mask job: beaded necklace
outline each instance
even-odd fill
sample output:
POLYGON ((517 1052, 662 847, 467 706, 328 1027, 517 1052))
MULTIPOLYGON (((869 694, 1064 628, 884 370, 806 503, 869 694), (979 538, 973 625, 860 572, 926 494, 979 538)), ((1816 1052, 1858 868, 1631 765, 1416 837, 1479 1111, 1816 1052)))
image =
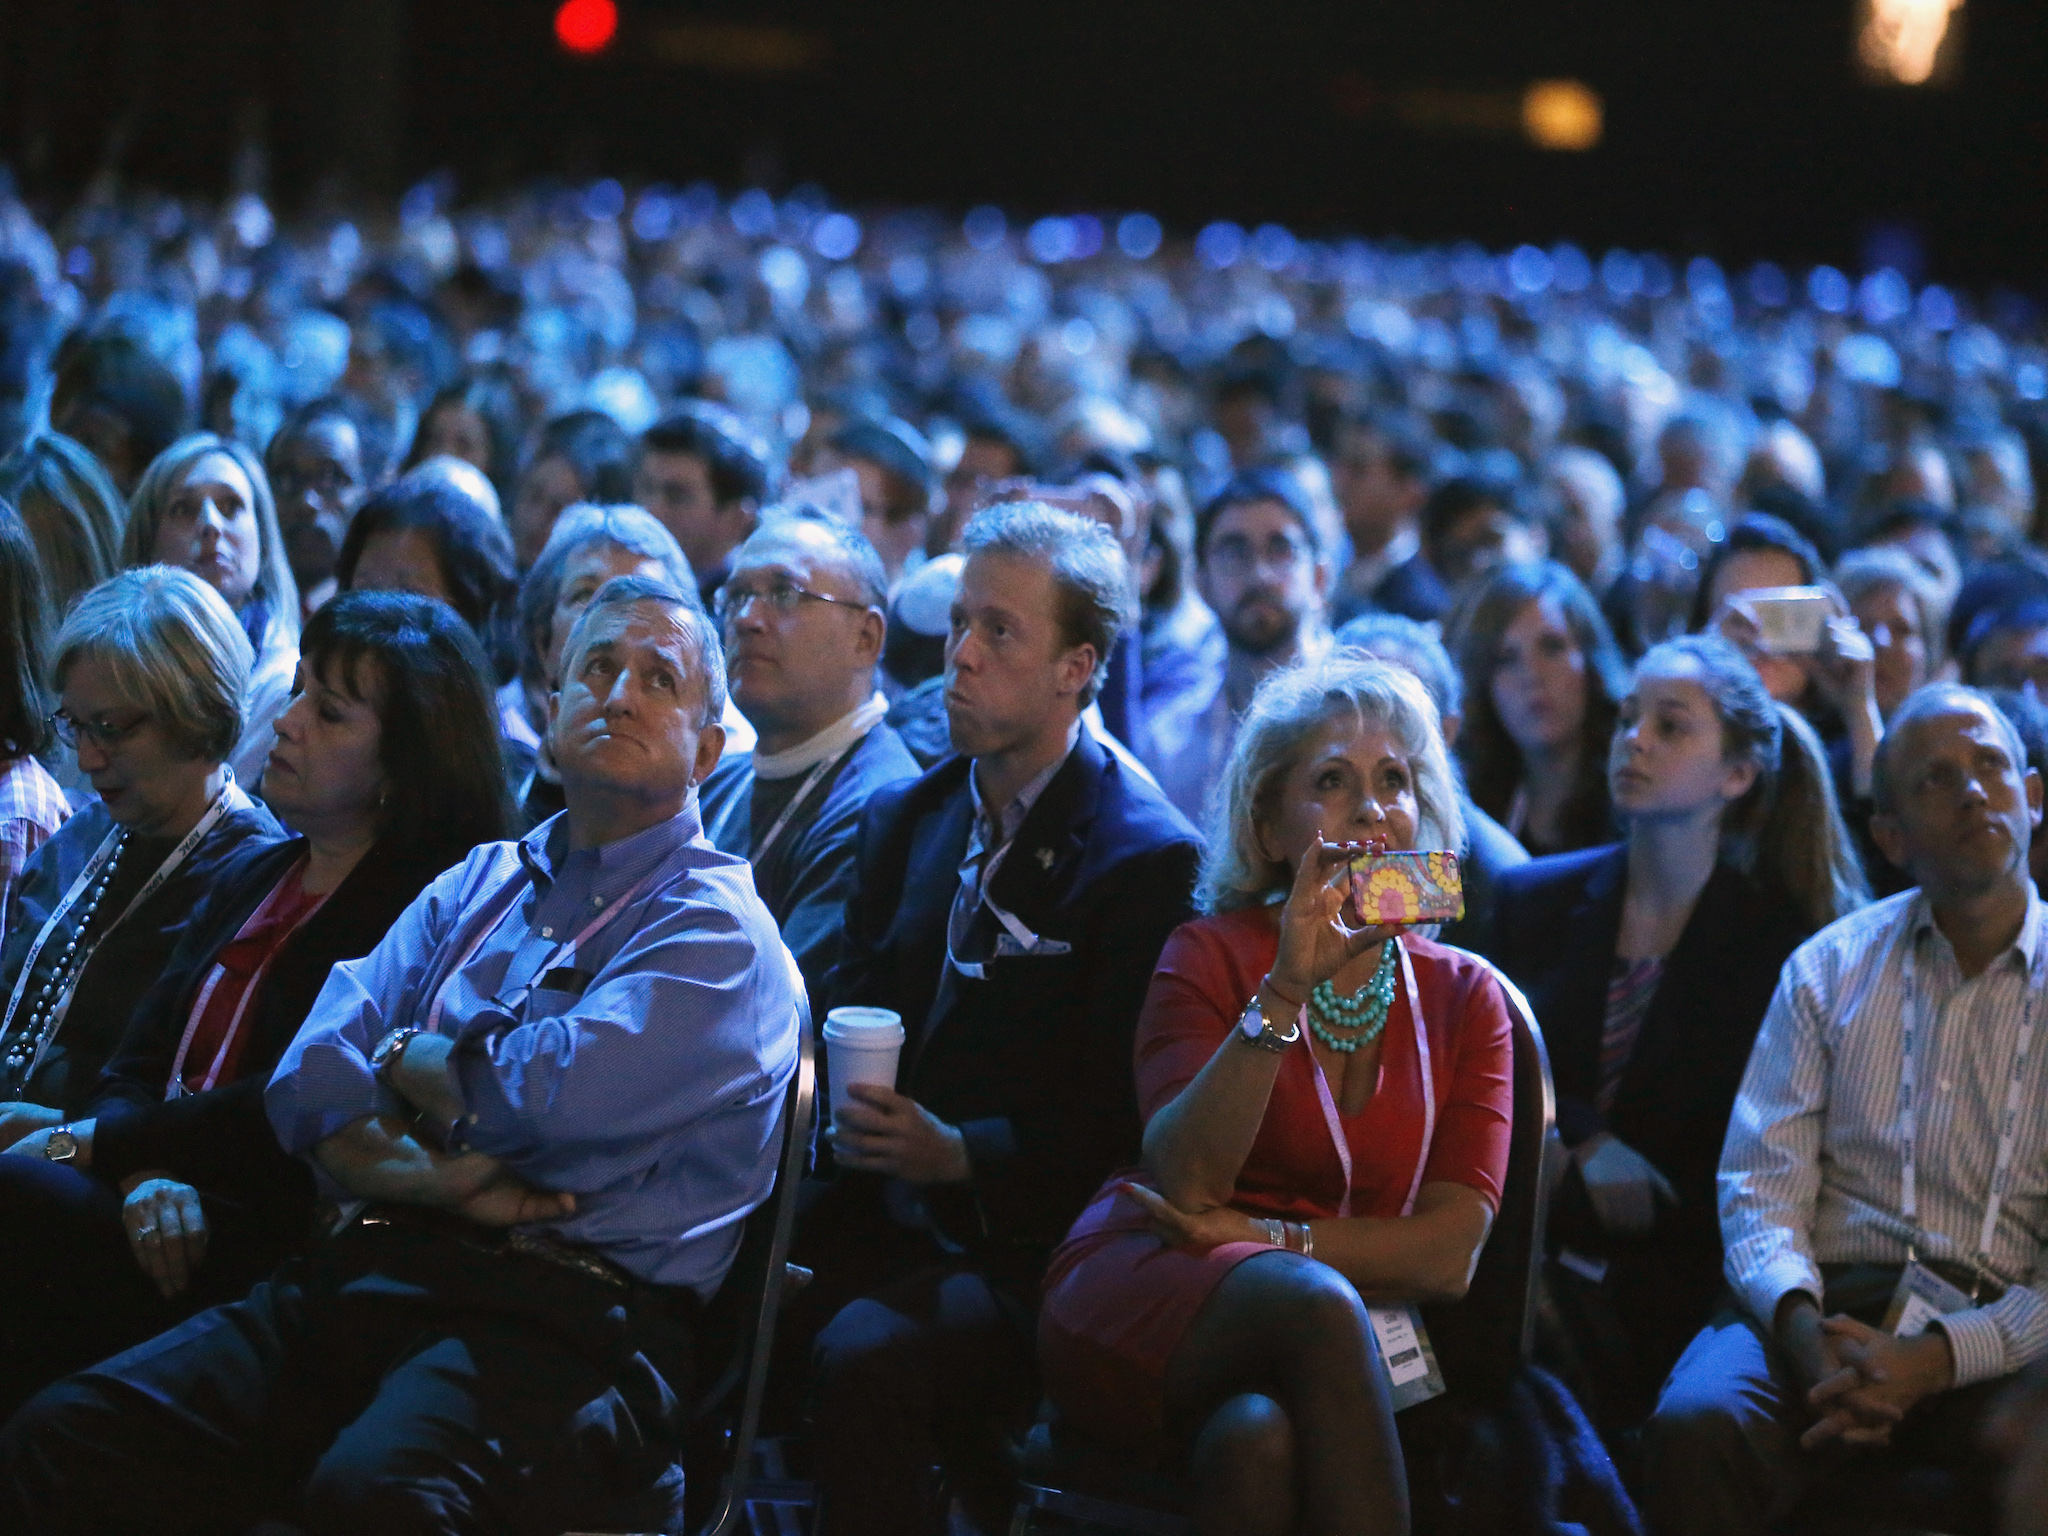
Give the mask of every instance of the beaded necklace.
POLYGON ((92 948, 85 941, 119 867, 130 837, 123 828, 112 853, 80 907, 78 921, 46 981, 34 997, 25 1026, 7 1048, 5 1058, 6 1080, 17 1090, 55 1028, 61 1003, 68 997, 92 948))
POLYGON ((1348 1054, 1373 1043, 1384 1029, 1398 981, 1398 941, 1391 939, 1383 942, 1380 961, 1371 978, 1356 994, 1341 996, 1327 978, 1311 990, 1309 1005, 1310 1025, 1317 1039, 1333 1050, 1348 1054))

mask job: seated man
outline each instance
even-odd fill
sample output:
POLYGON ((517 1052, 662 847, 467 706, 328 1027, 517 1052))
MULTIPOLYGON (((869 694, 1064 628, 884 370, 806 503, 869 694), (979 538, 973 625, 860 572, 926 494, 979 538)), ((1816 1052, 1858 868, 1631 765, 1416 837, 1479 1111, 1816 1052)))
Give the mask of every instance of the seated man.
POLYGON ((2006 1377, 2048 1352, 2048 1275, 2040 1267, 2048 1210, 2048 1078, 2029 1062, 2048 940, 2028 870, 2028 848, 2042 817, 2042 788, 2009 724, 1978 692, 1938 683, 1912 694, 1894 717, 1877 757, 1875 837, 1920 885, 1831 925, 1788 960, 1740 1088, 1720 1168, 1721 1221, 1734 1302, 1693 1341, 1665 1384, 1644 1445, 1650 1525, 1660 1533, 1759 1533, 1850 1451, 1960 1470, 1983 1527, 1990 1520, 1990 1482, 1972 1462, 1985 1412, 2006 1377), (1916 1304, 1890 1332, 1904 1274, 1936 1301, 1916 1304))
POLYGON ((946 699, 955 753, 914 782, 883 789, 864 815, 843 956, 830 981, 830 1001, 894 1009, 908 1032, 895 1090, 856 1085, 835 1129, 836 1176, 804 1218, 796 1256, 818 1273, 788 1317, 793 1353, 816 1335, 811 1408, 823 1531, 903 1535, 937 1528, 928 1472, 943 1454, 954 1490, 976 1507, 1008 1500, 1008 1476, 972 1484, 974 1441, 1000 1416, 1031 1411, 1036 1291, 1048 1256, 1104 1176, 1140 1150, 1131 1057, 1138 1009, 1167 935, 1191 914, 1199 840, 1178 812, 1080 726, 1131 602, 1126 559, 1105 528, 1075 515, 1030 502, 995 505, 971 519, 946 656, 946 699))
POLYGON ((0 1434, 0 1530, 48 1533, 242 1529, 260 1514, 280 1514, 309 1532, 559 1531, 601 1521, 621 1495, 658 1488, 678 1451, 680 1406, 692 1393, 695 1319, 731 1264, 745 1215, 767 1196, 774 1176, 783 1088, 796 1062, 797 980, 744 864, 704 842, 693 791, 720 754, 723 669, 717 639, 686 597, 666 583, 626 576, 604 586, 572 630, 550 728, 568 809, 518 843, 487 844, 426 889, 366 959, 338 964, 266 1093, 270 1119, 287 1151, 309 1155, 348 1219, 306 1258, 290 1261, 250 1294, 41 1393, 0 1434))
POLYGON ((727 649, 730 696, 760 736, 754 752, 729 754, 705 782, 700 798, 706 832, 716 847, 752 860, 756 889, 774 917, 814 996, 838 956, 861 809, 877 790, 919 776, 918 764, 895 731, 883 723, 888 702, 875 688, 875 669, 884 644, 886 595, 880 558, 863 534, 824 514, 804 509, 772 515, 734 554, 731 575, 714 600, 727 649))

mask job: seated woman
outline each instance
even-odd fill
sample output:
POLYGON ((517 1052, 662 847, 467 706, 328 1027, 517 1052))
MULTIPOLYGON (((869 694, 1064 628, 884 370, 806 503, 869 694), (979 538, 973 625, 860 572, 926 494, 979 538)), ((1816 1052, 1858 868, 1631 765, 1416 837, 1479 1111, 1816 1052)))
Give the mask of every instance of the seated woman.
POLYGON ((316 612, 305 630, 298 694, 278 721, 265 796, 297 836, 245 847, 225 865, 139 1004, 107 1069, 65 1127, 29 1135, 0 1157, 0 1262, 0 1419, 47 1382, 140 1341, 201 1307, 242 1296, 310 1228, 313 1186, 305 1165, 281 1152, 263 1112, 262 1089, 337 961, 365 956, 425 885, 481 842, 506 836, 511 816, 481 654, 472 635, 445 606, 406 594, 347 593, 316 612))
POLYGON ((1111 1181, 1075 1225, 1048 1270, 1039 1349, 1048 1391, 1069 1419, 1094 1438, 1126 1448, 1184 1451, 1195 1485, 1196 1530, 1222 1533, 1406 1530, 1407 1485, 1384 1370, 1365 1308, 1459 1298, 1467 1287, 1502 1193, 1512 1114, 1512 1035, 1506 1003, 1489 969, 1471 956, 1389 928, 1352 926, 1356 908, 1331 879, 1363 843, 1423 849, 1458 845, 1458 795, 1428 693, 1404 668, 1342 652, 1330 660, 1274 674, 1256 692, 1231 753, 1199 895, 1209 915, 1177 930, 1163 953, 1138 1025, 1135 1072, 1146 1126, 1144 1182, 1111 1181))
POLYGON ((101 798, 75 814, 33 857, 15 890, 0 958, 0 1149, 36 1130, 56 1126, 80 1111, 140 997, 163 970, 188 920, 230 859, 251 842, 269 842, 283 835, 272 815, 247 797, 224 760, 244 730, 243 704, 253 652, 246 634, 216 590, 187 572, 154 566, 124 572, 77 600, 57 635, 51 676, 61 701, 54 722, 101 798))
POLYGON ((1749 596, 1770 588, 1826 585, 1826 569, 1815 547, 1788 523, 1766 514, 1750 513, 1737 521, 1703 566, 1690 631, 1716 633, 1738 647, 1756 668, 1772 698, 1799 709, 1828 742, 1836 768, 1838 789, 1845 796, 1869 798, 1877 745, 1883 734, 1883 719, 1876 693, 1875 648, 1838 592, 1827 590, 1834 611, 1820 629, 1818 649, 1805 655, 1775 652, 1764 643, 1749 596))
POLYGON ((1466 718, 1457 746, 1473 801, 1536 856, 1606 843, 1613 833, 1604 766, 1618 699, 1626 684, 1625 665, 1599 607, 1576 576, 1559 563, 1510 565, 1482 578, 1452 619, 1450 643, 1462 676, 1466 718))
POLYGON ((82 445, 60 433, 46 431, 30 435, 0 463, 0 498, 15 506, 35 543, 53 616, 60 619, 74 598, 121 569, 120 551, 126 514, 125 502, 97 458, 82 445))
POLYGON ((1559 1130, 1572 1158, 1549 1217, 1553 1293, 1589 1408, 1604 1430, 1618 1432, 1646 1419, 1661 1381, 1708 1316, 1723 1279, 1715 1175, 1736 1091, 1784 961, 1805 938, 1868 900, 1817 737, 1792 708, 1772 701, 1752 666, 1724 640, 1691 635, 1653 647, 1640 662, 1607 758, 1614 805, 1627 833, 1624 843, 1536 860, 1502 877, 1490 954, 1525 991, 1545 1030, 1557 1088, 1559 1130))
POLYGON ((577 503, 620 504, 630 501, 636 451, 633 438, 606 413, 584 408, 552 418, 543 424, 520 476, 507 519, 521 569, 530 567, 546 544, 562 511, 577 503))
POLYGON ((55 743, 42 681, 48 645, 48 610, 36 549, 20 519, 0 501, 0 938, 5 936, 9 895, 34 853, 61 827, 71 810, 62 788, 37 758, 55 743))
POLYGON ((121 559, 124 567, 163 564, 187 570, 216 590, 238 618, 254 651, 241 736, 227 760, 247 792, 257 789, 270 748, 272 723, 289 702, 296 666, 300 616, 299 594, 289 566, 269 482, 255 456, 242 445, 206 432, 181 438, 152 461, 130 501, 121 559))
POLYGON ((501 662, 509 663, 508 625, 510 606, 518 588, 510 541, 502 524, 489 510, 445 478, 414 470, 366 500, 355 514, 337 560, 336 574, 341 591, 400 591, 437 599, 450 606, 474 633, 496 672, 501 662))

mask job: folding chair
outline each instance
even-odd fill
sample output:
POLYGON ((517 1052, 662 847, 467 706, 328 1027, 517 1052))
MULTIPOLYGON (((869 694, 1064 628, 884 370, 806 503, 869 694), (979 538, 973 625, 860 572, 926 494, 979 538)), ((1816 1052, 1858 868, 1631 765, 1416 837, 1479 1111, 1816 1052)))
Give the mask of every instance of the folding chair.
MULTIPOLYGON (((1425 1321, 1447 1381, 1455 1392, 1485 1397, 1501 1389, 1533 1356, 1536 1309, 1552 1170, 1560 1151, 1556 1138, 1554 1088, 1542 1032, 1521 991, 1494 969, 1509 1006, 1513 1037, 1513 1130, 1502 1204, 1463 1301, 1425 1309, 1425 1321)), ((1084 1439, 1048 1405, 1026 1440, 1021 1456, 1019 1500, 1013 1512, 1009 1536, 1035 1536, 1041 1517, 1141 1536, 1186 1536, 1188 1490, 1178 1467, 1139 1462, 1084 1439)))

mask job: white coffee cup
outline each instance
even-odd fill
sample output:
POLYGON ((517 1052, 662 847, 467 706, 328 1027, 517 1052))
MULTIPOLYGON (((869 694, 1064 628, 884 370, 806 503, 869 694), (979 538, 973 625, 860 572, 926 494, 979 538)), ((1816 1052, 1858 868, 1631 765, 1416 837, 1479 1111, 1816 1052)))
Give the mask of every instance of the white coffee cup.
POLYGON ((827 1076, 830 1087, 830 1105, 834 1122, 848 1100, 847 1089, 856 1082, 894 1088, 901 1049, 907 1035, 896 1011, 872 1007, 844 1006, 829 1011, 822 1033, 827 1053, 827 1076))

